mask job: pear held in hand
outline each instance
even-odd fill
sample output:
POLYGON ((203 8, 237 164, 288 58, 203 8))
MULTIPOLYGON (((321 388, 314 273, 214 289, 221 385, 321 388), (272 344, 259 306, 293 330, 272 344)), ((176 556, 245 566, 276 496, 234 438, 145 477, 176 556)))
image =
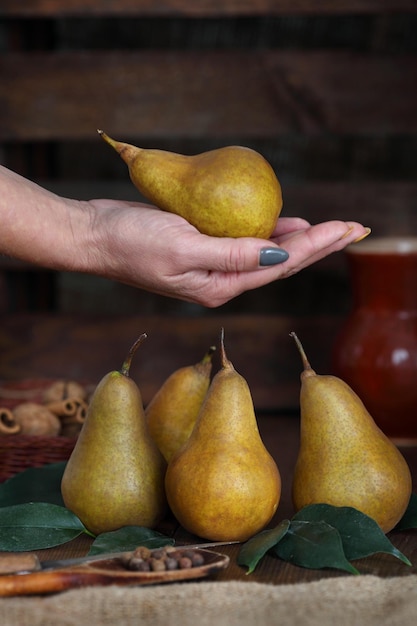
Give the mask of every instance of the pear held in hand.
POLYGON ((200 409, 210 384, 210 378, 212 367, 212 357, 216 347, 210 347, 202 360, 194 365, 182 367, 171 374, 165 381, 148 404, 145 410, 149 431, 167 462, 177 452, 188 439, 194 427, 200 409))
POLYGON ((104 376, 96 388, 90 403, 85 421, 63 475, 61 489, 65 506, 78 516, 88 530, 97 535, 131 525, 152 528, 164 517, 167 508, 164 486, 166 463, 148 431, 140 391, 129 375, 131 360, 137 348, 147 336, 143 333, 133 345, 120 371, 113 371, 104 376))
POLYGON ((145 198, 161 209, 181 216, 202 233, 218 237, 256 237, 268 239, 273 231, 282 208, 282 196, 280 184, 270 164, 257 151, 241 146, 229 146, 190 156, 161 150, 145 149, 111 139, 103 130, 97 131, 106 142, 116 150, 127 165, 132 182, 145 198))
POLYGON ((277 508, 281 493, 281 481, 277 465, 264 446, 259 433, 250 391, 246 380, 236 372, 231 362, 227 359, 222 334, 221 343, 221 368, 212 381, 195 426, 187 442, 168 464, 165 484, 168 502, 174 515, 184 528, 195 535, 211 540, 228 541, 237 540, 244 541, 261 530, 269 523, 277 508))
POLYGON ((412 490, 411 476, 407 463, 397 448, 379 428, 355 392, 342 379, 329 375, 317 375, 310 365, 296 333, 291 333, 301 354, 304 370, 301 375, 300 407, 301 417, 300 447, 295 469, 292 489, 294 505, 297 511, 308 504, 325 503, 335 506, 347 506, 355 508, 374 519, 385 533, 391 530, 399 521, 407 508, 412 490))

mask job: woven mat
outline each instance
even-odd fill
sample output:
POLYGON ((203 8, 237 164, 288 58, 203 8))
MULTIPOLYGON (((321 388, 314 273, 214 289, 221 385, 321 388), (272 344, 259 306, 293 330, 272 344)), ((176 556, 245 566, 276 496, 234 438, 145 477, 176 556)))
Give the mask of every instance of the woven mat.
POLYGON ((214 626, 266 626, 278 624, 312 626, 400 626, 414 626, 417 622, 417 575, 383 579, 368 575, 323 579, 316 582, 277 586, 247 582, 191 582, 157 586, 129 587, 92 587, 68 591, 45 597, 0 598, 0 625, 5 626, 113 626, 117 624, 125 626, 214 626))

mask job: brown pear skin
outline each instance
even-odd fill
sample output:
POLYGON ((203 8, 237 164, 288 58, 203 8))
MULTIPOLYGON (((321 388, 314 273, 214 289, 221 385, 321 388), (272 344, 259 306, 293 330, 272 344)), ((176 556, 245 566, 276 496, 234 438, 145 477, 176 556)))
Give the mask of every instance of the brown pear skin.
POLYGON ((385 533, 389 532, 401 519, 408 505, 412 491, 412 481, 409 468, 403 456, 394 444, 379 428, 356 393, 342 379, 329 375, 318 375, 311 367, 296 333, 291 333, 301 354, 304 369, 301 375, 300 406, 301 417, 300 446, 294 473, 292 489, 293 501, 296 511, 310 504, 324 503, 332 505, 353 507, 374 519, 385 533))
POLYGON ((132 182, 145 198, 161 209, 181 216, 203 234, 218 237, 256 237, 268 239, 273 232, 282 209, 282 193, 280 184, 273 169, 263 156, 252 149, 241 146, 228 146, 189 156, 162 150, 146 149, 112 139, 103 130, 97 130, 102 138, 117 152, 127 165, 132 182))
POLYGON ((136 384, 129 376, 130 364, 135 351, 147 335, 143 333, 133 345, 120 371, 112 371, 103 377, 97 386, 90 402, 85 421, 63 475, 61 489, 65 506, 78 516, 88 530, 95 535, 116 530, 125 526, 140 526, 152 528, 164 517, 167 509, 164 482, 166 463, 148 431, 140 391, 136 384))
POLYGON ((215 541, 244 541, 264 528, 272 518, 278 506, 281 493, 281 479, 277 465, 263 444, 258 428, 251 395, 247 382, 234 368, 226 356, 222 334, 221 345, 221 368, 214 376, 201 409, 195 426, 187 442, 168 464, 165 484, 168 502, 175 517, 186 530, 200 537, 215 541))
POLYGON ((212 357, 216 347, 211 346, 201 361, 193 365, 180 368, 174 372, 167 378, 151 400, 145 410, 149 431, 151 435, 167 462, 183 445, 188 439, 194 427, 200 409, 210 384, 210 378, 212 367, 212 357))

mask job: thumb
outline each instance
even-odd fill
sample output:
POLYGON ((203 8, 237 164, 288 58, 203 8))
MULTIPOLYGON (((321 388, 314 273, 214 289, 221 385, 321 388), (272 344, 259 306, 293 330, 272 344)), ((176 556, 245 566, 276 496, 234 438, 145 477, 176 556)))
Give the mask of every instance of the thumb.
POLYGON ((200 248, 200 268, 202 263, 204 264, 204 269, 228 273, 253 271, 263 267, 271 266, 280 264, 286 261, 289 257, 289 253, 285 250, 274 244, 270 241, 253 238, 219 238, 207 237, 204 248, 200 248))

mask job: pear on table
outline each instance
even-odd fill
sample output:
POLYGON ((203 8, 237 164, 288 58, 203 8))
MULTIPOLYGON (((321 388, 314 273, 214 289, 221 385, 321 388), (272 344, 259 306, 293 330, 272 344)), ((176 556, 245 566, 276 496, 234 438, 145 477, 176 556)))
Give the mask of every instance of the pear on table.
POLYGON ((110 371, 98 384, 89 405, 85 421, 63 475, 61 489, 65 506, 76 514, 90 532, 97 534, 112 531, 125 526, 140 526, 152 528, 164 517, 167 509, 164 482, 166 463, 148 431, 140 390, 129 374, 132 359, 138 347, 147 336, 143 333, 132 346, 120 371, 110 371))
POLYGON ((329 375, 319 375, 312 369, 297 335, 293 331, 292 335, 300 352, 304 369, 301 375, 300 406, 301 418, 300 445, 293 478, 292 495, 296 511, 310 504, 324 503, 336 506, 351 506, 374 519, 385 533, 391 530, 401 519, 409 503, 412 490, 412 482, 409 468, 404 458, 396 446, 379 428, 356 393, 342 379, 329 375))
POLYGON ((198 363, 180 368, 171 374, 164 382, 146 407, 145 412, 150 433, 167 462, 177 452, 188 439, 194 427, 200 409, 210 384, 210 378, 212 367, 212 357, 216 347, 212 346, 198 363))
POLYGON ((281 187, 273 169, 264 157, 254 150, 243 146, 228 146, 190 156, 162 150, 145 149, 113 139, 101 130, 97 130, 103 139, 117 152, 127 165, 132 182, 145 198, 161 209, 181 216, 203 234, 220 237, 256 237, 268 239, 272 233, 282 209, 282 196, 281 187))
POLYGON ((244 541, 264 528, 272 518, 278 506, 281 493, 281 480, 277 465, 263 444, 258 428, 251 395, 247 382, 234 368, 226 355, 222 333, 220 350, 221 368, 213 378, 193 430, 188 440, 176 455, 169 461, 165 483, 168 502, 174 515, 182 526, 193 534, 210 540, 227 541, 233 540, 244 541))

